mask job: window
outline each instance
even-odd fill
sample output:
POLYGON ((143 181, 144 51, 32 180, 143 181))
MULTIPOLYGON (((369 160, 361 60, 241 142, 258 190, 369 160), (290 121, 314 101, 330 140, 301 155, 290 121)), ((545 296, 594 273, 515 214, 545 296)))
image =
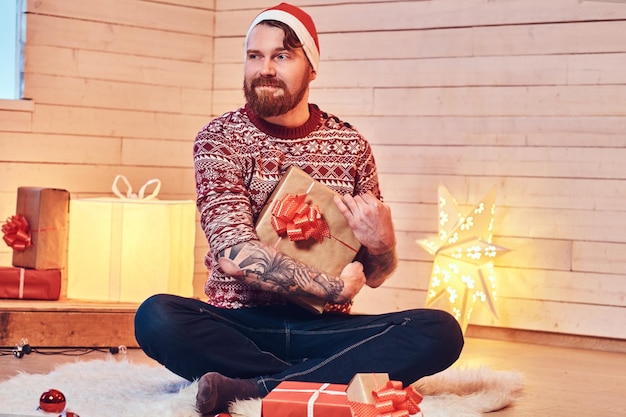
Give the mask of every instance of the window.
POLYGON ((23 48, 25 40, 25 6, 26 0, 0 0, 0 99, 22 99, 23 85, 23 48))

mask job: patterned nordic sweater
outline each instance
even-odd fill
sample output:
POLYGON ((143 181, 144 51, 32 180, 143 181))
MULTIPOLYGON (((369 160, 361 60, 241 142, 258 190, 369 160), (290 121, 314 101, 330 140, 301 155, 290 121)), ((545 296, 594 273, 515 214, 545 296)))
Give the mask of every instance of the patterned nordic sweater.
POLYGON ((257 117, 246 107, 225 114, 212 121, 199 132, 194 143, 194 157, 197 203, 203 229, 209 244, 209 251, 204 260, 210 272, 204 288, 209 304, 224 308, 237 308, 284 303, 284 297, 276 293, 254 289, 243 282, 225 274, 217 265, 217 253, 236 244, 259 239, 254 228, 256 219, 286 170, 293 165, 302 169, 314 178, 340 193, 356 195, 370 190, 379 198, 380 194, 376 168, 370 145, 351 125, 323 112, 315 105, 310 104, 310 119, 299 128, 287 128, 269 123, 257 117))

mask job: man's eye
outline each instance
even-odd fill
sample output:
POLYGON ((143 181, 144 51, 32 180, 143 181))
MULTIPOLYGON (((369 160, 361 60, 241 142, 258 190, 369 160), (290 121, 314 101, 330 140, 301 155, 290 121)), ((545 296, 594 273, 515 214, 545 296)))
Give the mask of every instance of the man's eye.
POLYGON ((288 55, 286 54, 279 54, 278 56, 277 54, 277 59, 280 60, 284 60, 288 58, 288 55))

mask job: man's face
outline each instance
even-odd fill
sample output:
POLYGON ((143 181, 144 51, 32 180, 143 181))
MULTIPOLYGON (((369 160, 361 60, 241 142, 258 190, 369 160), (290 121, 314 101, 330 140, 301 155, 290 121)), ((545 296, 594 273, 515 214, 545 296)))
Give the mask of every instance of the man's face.
POLYGON ((261 117, 270 117, 282 115, 293 109, 306 98, 310 81, 316 77, 302 48, 291 50, 286 50, 283 45, 284 34, 281 28, 260 24, 253 29, 248 38, 244 79, 244 92, 249 106, 255 114, 261 117))

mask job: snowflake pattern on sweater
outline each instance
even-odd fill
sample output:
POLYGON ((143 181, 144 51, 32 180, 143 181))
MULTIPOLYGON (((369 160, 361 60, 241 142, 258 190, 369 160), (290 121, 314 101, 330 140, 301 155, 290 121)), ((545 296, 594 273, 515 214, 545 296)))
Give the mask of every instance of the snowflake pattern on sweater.
MULTIPOLYGON (((225 308, 236 308, 285 303, 284 295, 256 289, 224 273, 217 264, 217 253, 236 244, 258 239, 254 225, 265 204, 289 167, 297 165, 315 179, 341 194, 357 195, 369 191, 381 198, 375 162, 370 145, 360 133, 349 124, 332 115, 323 112, 315 105, 309 104, 310 118, 304 125, 293 129, 271 124, 257 117, 245 106, 214 119, 199 132, 195 140, 193 153, 196 179, 197 205, 200 215, 201 225, 209 244, 209 250, 205 258, 205 264, 210 271, 204 289, 210 304, 225 308)), ((346 306, 329 305, 327 311, 346 311, 346 306)))

